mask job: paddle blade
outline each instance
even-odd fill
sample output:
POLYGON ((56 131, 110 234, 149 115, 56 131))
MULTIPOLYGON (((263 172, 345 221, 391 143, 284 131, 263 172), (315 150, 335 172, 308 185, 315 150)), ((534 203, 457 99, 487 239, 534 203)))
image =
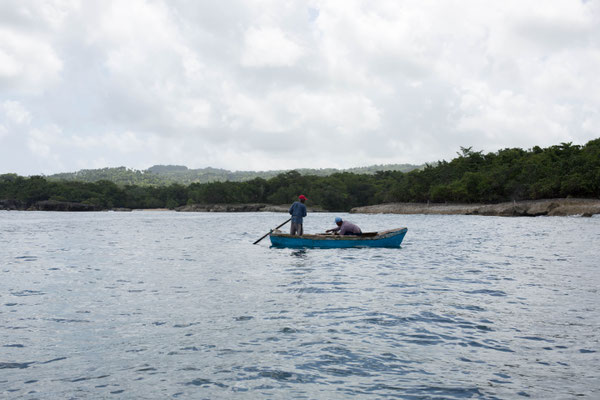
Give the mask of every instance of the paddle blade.
POLYGON ((272 232, 270 232, 266 234, 254 242, 253 244, 257 244, 258 243, 270 234, 272 232))

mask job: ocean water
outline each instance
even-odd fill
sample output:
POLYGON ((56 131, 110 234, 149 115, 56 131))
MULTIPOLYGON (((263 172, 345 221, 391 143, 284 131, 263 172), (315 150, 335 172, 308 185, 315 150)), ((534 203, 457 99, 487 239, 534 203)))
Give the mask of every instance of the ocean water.
MULTIPOLYGON (((380 215, 347 215, 366 231, 408 226, 408 232, 400 249, 321 249, 299 250, 271 248, 268 238, 255 246, 251 243, 287 218, 283 213, 180 213, 170 212, 92 213, 0 212, 0 399, 130 399, 201 398, 320 399, 376 398, 431 399, 600 398, 600 259, 600 218, 557 217, 515 218, 468 216, 380 215)), ((333 226, 334 214, 311 214, 305 221, 305 232, 321 232, 333 226)))

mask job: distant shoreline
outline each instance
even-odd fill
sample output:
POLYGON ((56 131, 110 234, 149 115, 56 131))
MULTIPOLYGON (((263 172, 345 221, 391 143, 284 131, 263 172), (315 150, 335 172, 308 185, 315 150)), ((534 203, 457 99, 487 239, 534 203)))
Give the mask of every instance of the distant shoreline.
MULTIPOLYGON (((579 215, 587 217, 600 213, 600 199, 559 198, 553 199, 519 201, 490 204, 473 203, 469 204, 443 203, 390 203, 352 208, 349 213, 361 214, 414 214, 437 215, 470 215, 493 216, 566 216, 579 215)), ((28 208, 20 207, 17 202, 0 200, 0 210, 31 211, 76 211, 80 212, 103 211, 125 212, 132 211, 151 211, 155 212, 166 211, 189 212, 273 212, 288 213, 289 205, 274 205, 262 203, 224 204, 195 204, 178 207, 173 210, 162 208, 134 209, 123 208, 101 209, 87 204, 51 201, 41 201, 28 208)), ((308 213, 327 212, 327 210, 308 206, 308 213)))
POLYGON ((353 208, 350 213, 377 214, 415 214, 438 215, 471 215, 494 216, 569 216, 573 215, 590 216, 600 213, 600 199, 582 199, 570 198, 562 199, 550 199, 517 201, 492 204, 449 204, 429 203, 391 203, 353 208))

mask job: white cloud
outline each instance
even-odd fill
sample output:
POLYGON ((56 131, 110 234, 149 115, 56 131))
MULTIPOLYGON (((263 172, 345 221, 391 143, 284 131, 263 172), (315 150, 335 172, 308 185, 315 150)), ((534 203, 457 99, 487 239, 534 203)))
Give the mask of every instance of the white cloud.
POLYGON ((35 128, 30 131, 27 141, 28 148, 34 155, 43 158, 48 158, 53 155, 51 147, 54 139, 62 133, 59 127, 51 126, 43 130, 35 128))
POLYGON ((596 111, 587 116, 583 121, 581 127, 583 131, 589 134, 596 136, 600 135, 600 112, 596 111))
POLYGON ((2 120, 5 120, 9 123, 19 125, 28 125, 31 121, 31 116, 28 110, 27 111, 19 101, 6 100, 0 104, 0 115, 2 116, 2 120))
POLYGON ((7 136, 9 135, 9 131, 7 127, 1 124, 0 125, 0 139, 5 136, 7 136))
POLYGON ((230 96, 228 114, 234 118, 231 125, 237 129, 250 129, 257 132, 276 133, 293 132, 306 127, 319 127, 330 132, 335 132, 347 134, 356 134, 377 129, 380 125, 380 113, 369 99, 363 96, 352 93, 348 94, 319 92, 314 93, 308 92, 300 87, 292 87, 285 90, 268 92, 264 97, 253 97, 247 94, 243 94, 236 90, 230 96))
POLYGON ((45 89, 57 83, 59 79, 63 64, 51 45, 40 36, 25 34, 0 27, 0 88, 4 91, 14 90, 18 93, 40 94, 45 89))
POLYGON ((502 148, 507 147, 527 147, 527 143, 533 139, 538 145, 549 145, 558 143, 563 138, 570 138, 568 127, 571 118, 571 114, 568 108, 555 105, 549 105, 542 102, 535 102, 523 95, 506 90, 497 93, 491 92, 486 85, 482 84, 464 92, 460 106, 463 115, 459 118, 457 127, 459 131, 468 132, 479 132, 482 136, 477 141, 480 146, 487 142, 486 147, 502 148))
POLYGON ((200 128, 208 126, 211 116, 211 106, 209 102, 203 99, 197 98, 181 98, 169 105, 168 110, 174 125, 177 125, 185 129, 188 128, 200 128))
POLYGON ((251 27, 245 32, 244 39, 244 43, 245 47, 242 56, 242 65, 250 67, 288 67, 292 66, 302 57, 304 52, 302 47, 280 29, 275 27, 251 27))
POLYGON ((234 0, 229 3, 108 0, 104 2, 5 0, 0 6, 0 172, 49 173, 101 165, 143 168, 159 163, 174 163, 197 167, 211 166, 236 169, 258 169, 368 165, 374 163, 409 162, 418 163, 452 158, 460 146, 473 146, 476 150, 495 151, 502 147, 527 147, 571 141, 581 144, 598 136, 600 100, 600 3, 595 1, 547 0, 541 8, 537 2, 510 0, 492 4, 475 0, 417 0, 399 1, 333 0, 321 1, 234 0), (336 152, 350 155, 344 159, 333 156, 336 152), (32 157, 15 157, 24 151, 32 157))

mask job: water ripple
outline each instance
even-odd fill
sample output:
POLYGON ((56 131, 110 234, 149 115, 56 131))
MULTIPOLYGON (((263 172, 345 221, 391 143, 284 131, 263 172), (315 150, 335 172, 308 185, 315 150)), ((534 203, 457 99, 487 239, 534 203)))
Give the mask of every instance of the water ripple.
MULTIPOLYGON (((355 222, 369 230, 408 224, 410 230, 401 249, 345 249, 311 250, 272 249, 265 243, 251 245, 266 229, 281 224, 283 215, 272 213, 235 214, 152 212, 76 214, 23 212, 3 214, 0 220, 0 350, 0 398, 376 398, 429 399, 598 398, 598 371, 597 328, 600 324, 596 241, 600 238, 600 218, 509 218, 449 216, 353 215, 355 222)), ((306 229, 325 229, 331 225, 332 213, 314 213, 306 219, 306 229)))
POLYGON ((20 369, 28 368, 31 364, 34 364, 34 362, 17 363, 13 362, 0 362, 0 369, 11 369, 15 368, 20 369))

